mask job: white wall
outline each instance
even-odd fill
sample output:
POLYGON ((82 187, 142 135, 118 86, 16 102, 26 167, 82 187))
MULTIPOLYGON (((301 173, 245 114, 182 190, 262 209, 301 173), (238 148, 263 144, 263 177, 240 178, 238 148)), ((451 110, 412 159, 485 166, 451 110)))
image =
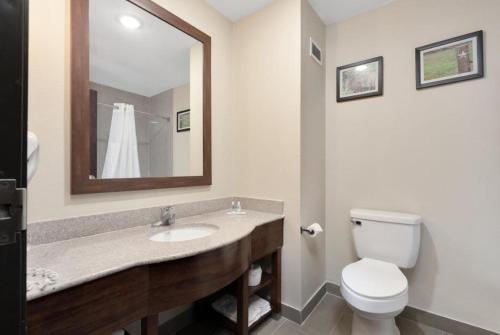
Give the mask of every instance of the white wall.
POLYGON ((500 2, 495 0, 399 0, 387 6, 328 27, 327 38, 326 182, 327 250, 327 278, 339 284, 342 267, 355 260, 348 220, 350 207, 394 210, 422 214, 424 221, 421 251, 416 268, 406 272, 409 279, 410 305, 428 311, 495 331, 500 331, 500 242, 500 61, 498 57, 500 50, 500 2), (485 30, 486 78, 418 91, 415 87, 415 47, 474 31, 485 30), (383 97, 340 103, 335 103, 335 67, 376 56, 385 56, 385 92, 383 97))
POLYGON ((300 39, 301 33, 300 22, 301 0, 276 0, 268 7, 236 23, 234 27, 234 83, 236 90, 234 114, 236 119, 234 124, 236 188, 237 195, 284 200, 286 216, 283 255, 283 302, 294 307, 301 307, 301 246, 299 229, 300 221, 300 97, 301 93, 300 80, 300 39))
POLYGON ((29 129, 37 134, 41 142, 40 165, 37 174, 30 185, 28 193, 29 208, 28 217, 29 222, 42 220, 69 217, 104 212, 161 205, 167 203, 192 201, 233 195, 232 143, 232 99, 231 70, 230 66, 232 50, 231 42, 232 24, 202 0, 181 1, 175 0, 157 0, 156 2, 208 34, 212 37, 212 125, 213 185, 209 187, 194 187, 188 188, 74 196, 70 195, 70 65, 69 60, 70 34, 70 0, 48 0, 44 1, 31 1, 30 6, 29 85, 29 129))
MULTIPOLYGON (((306 226, 318 221, 325 228, 325 88, 325 67, 318 64, 309 54, 310 37, 325 51, 325 43, 326 27, 306 0, 301 0, 301 6, 301 112, 301 142, 300 205, 301 209, 300 218, 301 225, 306 226)), ((302 307, 306 304, 309 298, 325 283, 325 235, 322 234, 313 239, 305 235, 301 239, 302 281, 302 307)))

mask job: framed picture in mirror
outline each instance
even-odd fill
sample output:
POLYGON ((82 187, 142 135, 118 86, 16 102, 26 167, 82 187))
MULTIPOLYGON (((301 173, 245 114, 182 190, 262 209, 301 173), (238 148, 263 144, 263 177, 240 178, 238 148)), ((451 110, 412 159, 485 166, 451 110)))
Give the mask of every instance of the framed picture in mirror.
POLYGON ((178 112, 177 113, 177 132, 181 132, 190 131, 190 109, 178 112))

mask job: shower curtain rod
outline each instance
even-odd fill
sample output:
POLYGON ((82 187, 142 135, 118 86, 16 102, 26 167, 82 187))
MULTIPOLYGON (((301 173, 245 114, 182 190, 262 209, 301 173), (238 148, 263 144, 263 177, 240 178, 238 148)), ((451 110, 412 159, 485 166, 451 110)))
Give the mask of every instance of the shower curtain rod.
MULTIPOLYGON (((168 122, 170 121, 170 117, 160 116, 162 115, 156 115, 149 113, 141 111, 135 110, 133 111, 136 113, 143 114, 148 116, 151 117, 156 117, 164 119, 168 121, 168 122)), ((105 107, 116 108, 114 107, 116 106, 103 103, 97 103, 98 105, 107 106, 105 107)))

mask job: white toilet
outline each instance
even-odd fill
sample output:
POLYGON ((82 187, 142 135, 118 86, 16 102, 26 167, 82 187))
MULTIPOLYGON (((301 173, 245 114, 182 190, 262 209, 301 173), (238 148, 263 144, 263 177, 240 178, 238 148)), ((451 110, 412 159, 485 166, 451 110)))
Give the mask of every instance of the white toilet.
POLYGON ((395 317, 402 312, 408 302, 408 283, 406 278, 399 268, 412 268, 417 260, 420 243, 420 233, 421 217, 417 215, 360 209, 351 209, 351 220, 355 247, 358 256, 362 259, 346 266, 342 272, 341 293, 353 311, 352 335, 399 335, 400 333, 395 323, 395 317))

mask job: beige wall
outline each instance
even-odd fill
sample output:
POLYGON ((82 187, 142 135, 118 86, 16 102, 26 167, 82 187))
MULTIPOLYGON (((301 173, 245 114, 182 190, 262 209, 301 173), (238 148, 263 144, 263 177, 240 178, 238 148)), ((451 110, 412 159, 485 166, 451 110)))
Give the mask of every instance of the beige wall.
MULTIPOLYGON (((29 188, 29 222, 180 202, 192 201, 236 194, 241 195, 285 200, 287 217, 283 258, 283 302, 299 309, 308 298, 301 293, 302 279, 301 267, 303 262, 309 262, 318 252, 315 242, 304 246, 308 251, 307 257, 301 258, 300 215, 300 184, 301 60, 301 0, 279 0, 264 10, 234 25, 217 13, 202 0, 183 1, 173 0, 159 0, 160 4, 212 36, 212 124, 213 186, 176 189, 73 196, 69 194, 70 128, 69 0, 48 0, 43 3, 33 2, 30 8, 30 67, 29 126, 41 139, 41 160, 38 172, 29 188)), ((315 281, 312 285, 303 285, 308 295, 318 285, 315 281)), ((313 266, 322 274, 314 277, 323 279, 320 257, 318 263, 313 266)), ((318 215, 306 216, 305 220, 321 221, 318 215)))
POLYGON ((428 311, 495 331, 500 331, 500 242, 500 60, 497 56, 500 52, 500 2, 496 0, 400 0, 380 9, 330 26, 327 33, 327 58, 326 163, 327 267, 329 280, 339 283, 342 267, 355 260, 348 221, 350 208, 357 207, 403 211, 422 214, 424 221, 421 251, 416 268, 406 272, 409 279, 410 305, 428 311), (485 31, 486 78, 418 91, 415 87, 414 48, 420 46, 481 29, 485 31), (335 100, 335 67, 376 56, 385 56, 385 95, 381 97, 337 104, 335 100))
POLYGON ((182 176, 187 174, 191 171, 190 162, 190 155, 191 151, 190 144, 190 132, 177 132, 177 112, 189 109, 190 103, 190 85, 188 84, 173 89, 173 111, 172 118, 173 158, 173 176, 182 176))
POLYGON ((300 222, 300 58, 300 0, 276 0, 268 7, 236 23, 234 29, 234 82, 236 89, 234 115, 236 191, 238 195, 284 200, 286 217, 283 256, 283 302, 294 307, 301 307, 301 263, 299 226, 300 222))
POLYGON ((500 272, 497 265, 500 206, 500 95, 500 63, 495 57, 500 51, 500 24, 495 16, 500 10, 500 3, 494 0, 399 0, 381 9, 329 26, 326 41, 326 128, 318 130, 322 123, 322 69, 307 56, 305 44, 310 34, 322 45, 321 24, 304 0, 281 0, 233 25, 203 1, 157 0, 160 4, 212 36, 212 94, 213 186, 206 187, 74 196, 69 195, 70 127, 69 90, 69 0, 33 1, 30 6, 29 101, 29 128, 39 136, 41 143, 40 167, 29 189, 29 222, 234 195, 281 199, 285 201, 285 245, 283 251, 283 302, 300 309, 324 279, 324 259, 326 253, 327 279, 339 284, 341 268, 355 259, 348 222, 348 212, 351 206, 406 211, 422 214, 425 220, 420 258, 415 269, 407 272, 410 282, 410 305, 500 332, 499 285, 500 272), (416 92, 414 78, 414 47, 479 29, 486 31, 486 78, 416 92), (386 64, 384 97, 339 104, 335 102, 335 66, 383 54, 386 64), (327 221, 326 248, 324 239, 307 240, 299 235, 299 225, 327 221), (322 202, 322 136, 326 145, 326 206, 322 202), (322 216, 322 207, 326 207, 326 221, 322 216))
POLYGON ((203 175, 203 74, 203 47, 201 44, 197 44, 191 48, 190 63, 190 124, 191 130, 189 131, 190 141, 190 174, 196 176, 203 175))
MULTIPOLYGON (((300 205, 301 209, 300 218, 301 225, 306 226, 316 222, 325 227, 325 158, 325 67, 318 64, 309 54, 310 37, 324 50, 325 43, 326 27, 306 0, 301 0, 301 7, 301 102, 301 142, 300 205)), ((325 235, 321 234, 314 239, 304 235, 301 239, 302 283, 302 307, 306 304, 308 300, 323 284, 325 280, 325 235)))
POLYGON ((172 125, 173 93, 174 89, 170 89, 150 97, 151 109, 151 113, 162 117, 141 116, 148 124, 148 135, 150 159, 150 176, 157 177, 172 176, 173 167, 172 164, 173 149, 172 144, 172 125), (159 123, 150 123, 152 121, 159 123))
POLYGON ((66 217, 159 205, 168 203, 198 200, 232 195, 233 176, 232 163, 232 125, 230 121, 234 110, 231 105, 232 88, 230 73, 231 55, 232 51, 231 40, 232 24, 202 0, 181 1, 177 0, 157 0, 156 2, 186 20, 212 37, 212 90, 213 110, 212 114, 213 132, 213 185, 209 187, 196 187, 176 189, 73 196, 69 195, 70 129, 70 111, 69 22, 69 0, 47 0, 30 2, 29 91, 29 129, 37 134, 41 143, 40 164, 37 174, 30 185, 28 195, 29 206, 28 221, 33 221, 66 217))

